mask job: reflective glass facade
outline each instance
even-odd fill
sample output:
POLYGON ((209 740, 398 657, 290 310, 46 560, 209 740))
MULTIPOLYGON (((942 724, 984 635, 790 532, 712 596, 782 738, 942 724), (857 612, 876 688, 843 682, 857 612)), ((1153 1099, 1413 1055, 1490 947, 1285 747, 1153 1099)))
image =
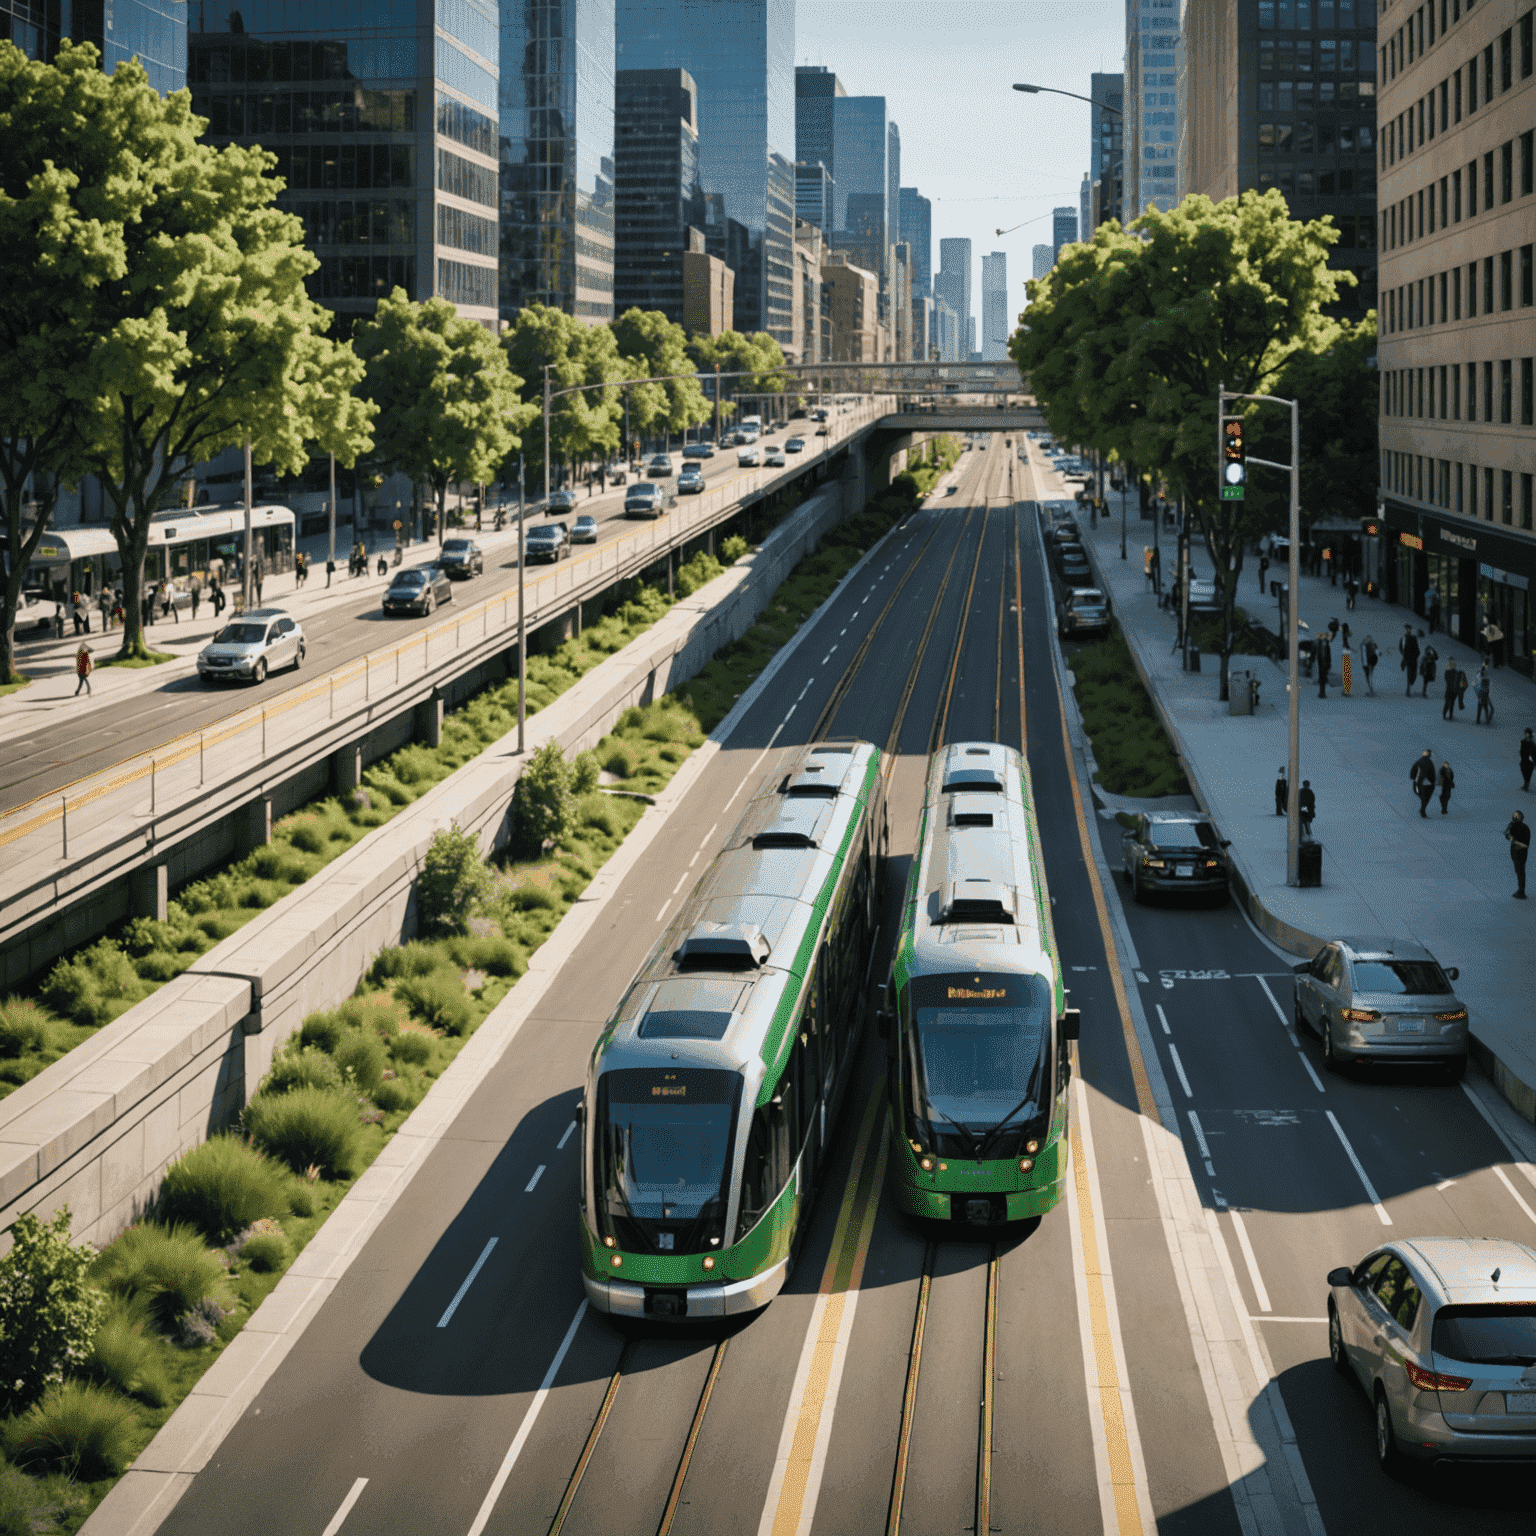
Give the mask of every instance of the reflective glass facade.
MULTIPOLYGON (((524 304, 539 302, 595 324, 610 321, 614 314, 615 0, 504 0, 501 6, 500 181, 501 266, 500 315, 509 321, 524 304)), ((674 58, 655 66, 678 65, 674 58)))
POLYGON ((0 0, 0 40, 13 42, 29 59, 51 61, 57 50, 69 12, 66 0, 0 0))
POLYGON ((821 66, 798 66, 795 71, 795 152, 798 163, 810 165, 821 163, 830 173, 835 163, 835 136, 833 100, 847 93, 836 74, 821 66))
POLYGON ((1121 219, 1124 110, 1125 86, 1123 74, 1095 73, 1091 75, 1090 94, 1094 104, 1091 108, 1090 145, 1090 180, 1097 189, 1097 214, 1090 203, 1089 217, 1084 227, 1085 236, 1107 219, 1121 219))
POLYGON ((164 96, 187 85, 189 0, 74 0, 62 9, 61 25, 64 34, 80 41, 91 41, 103 52, 102 67, 110 74, 119 62, 137 56, 145 68, 151 85, 164 96))
POLYGON ((1178 134, 1180 115, 1178 78, 1181 8, 1180 0, 1127 0, 1125 92, 1127 100, 1123 194, 1127 221, 1151 206, 1170 210, 1178 200, 1178 134))
POLYGON ((932 261, 931 202, 914 187, 899 188, 899 224, 902 240, 908 244, 912 257, 912 279, 914 300, 932 295, 932 261))
POLYGON ((685 68, 697 84, 701 181, 706 197, 708 251, 727 261, 735 271, 735 328, 748 332, 766 329, 785 349, 795 347, 793 316, 795 165, 794 0, 619 0, 617 19, 618 65, 623 69, 685 68))
POLYGON ((497 288, 495 119, 498 31, 493 0, 441 0, 419 8, 416 0, 255 0, 232 11, 225 0, 191 0, 188 72, 195 110, 209 119, 210 140, 259 144, 278 155, 277 173, 287 184, 278 204, 304 221, 307 242, 322 264, 308 282, 313 298, 342 313, 367 314, 397 285, 413 298, 446 297, 468 317, 494 324, 497 288))

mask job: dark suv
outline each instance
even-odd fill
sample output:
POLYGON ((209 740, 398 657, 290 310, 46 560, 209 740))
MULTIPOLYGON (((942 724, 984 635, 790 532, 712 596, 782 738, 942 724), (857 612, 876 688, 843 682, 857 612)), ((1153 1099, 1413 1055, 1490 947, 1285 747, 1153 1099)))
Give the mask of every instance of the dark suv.
POLYGON ((554 522, 538 525, 527 532, 525 543, 525 555, 527 563, 556 562, 570 555, 570 539, 567 525, 563 522, 554 522))
POLYGON ((1157 812, 1136 814, 1122 838, 1123 870, 1137 901, 1144 901, 1149 893, 1196 892, 1215 896, 1224 902, 1229 891, 1228 840, 1221 840, 1208 817, 1197 813, 1157 812))
POLYGON ((483 574, 484 566, 483 552, 475 541, 465 538, 452 538, 445 542, 440 552, 438 562, 448 576, 461 579, 483 574))

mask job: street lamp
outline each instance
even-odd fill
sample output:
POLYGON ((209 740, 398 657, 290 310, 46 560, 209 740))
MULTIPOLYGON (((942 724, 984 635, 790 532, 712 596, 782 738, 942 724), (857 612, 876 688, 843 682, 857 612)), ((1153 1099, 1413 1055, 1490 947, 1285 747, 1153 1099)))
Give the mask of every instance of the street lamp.
POLYGON ((1122 109, 1097 99, 1057 88, 1042 86, 1033 84, 1015 83, 1012 88, 1016 91, 1029 94, 1037 94, 1044 93, 1057 94, 1084 101, 1120 116, 1124 115, 1122 109))

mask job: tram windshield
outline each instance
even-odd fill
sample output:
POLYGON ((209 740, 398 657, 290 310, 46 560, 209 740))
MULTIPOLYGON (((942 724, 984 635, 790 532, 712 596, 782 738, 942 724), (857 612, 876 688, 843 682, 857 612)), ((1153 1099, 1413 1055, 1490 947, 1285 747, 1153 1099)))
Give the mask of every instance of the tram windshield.
POLYGON ((602 1233, 630 1251, 707 1252, 722 1245, 727 1205, 733 1136, 742 1079, 736 1072, 674 1066, 670 1063, 653 1068, 617 1069, 603 1074, 598 1081, 596 1168, 597 1206, 602 1233))
POLYGON ((910 985, 906 1045, 910 1139, 944 1156, 997 1159, 1016 1157, 1026 1140, 1043 1138, 1051 1116, 1052 987, 1043 976, 1000 973, 969 973, 915 978, 910 985))

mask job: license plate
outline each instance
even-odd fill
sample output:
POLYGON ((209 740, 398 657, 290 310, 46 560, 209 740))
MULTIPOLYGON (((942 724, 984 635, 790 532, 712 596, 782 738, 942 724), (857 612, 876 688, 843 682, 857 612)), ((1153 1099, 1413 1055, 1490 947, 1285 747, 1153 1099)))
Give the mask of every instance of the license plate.
POLYGON ((1399 1018, 1396 1022, 1397 1033, 1424 1033, 1426 1025, 1423 1018, 1399 1018))
POLYGON ((1185 866, 1175 866, 1174 873, 1176 877, 1187 878, 1192 878, 1194 874, 1194 870, 1192 866, 1183 865, 1185 866))
POLYGON ((1536 1392, 1510 1392, 1505 1394, 1506 1412, 1513 1414, 1536 1414, 1536 1392))

